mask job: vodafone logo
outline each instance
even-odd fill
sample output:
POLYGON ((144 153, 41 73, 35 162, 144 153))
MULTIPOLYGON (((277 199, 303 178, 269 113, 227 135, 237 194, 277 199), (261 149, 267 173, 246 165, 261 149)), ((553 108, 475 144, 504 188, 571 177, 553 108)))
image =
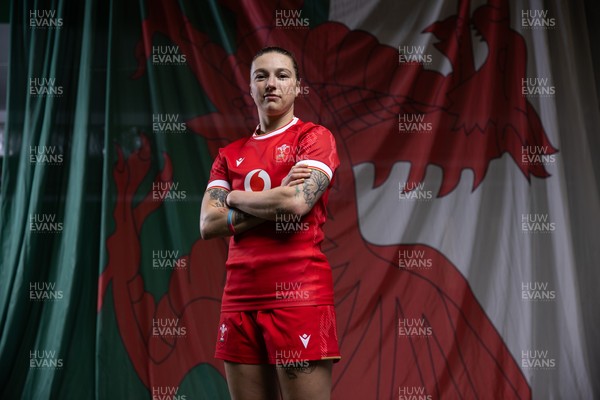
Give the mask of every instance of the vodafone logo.
POLYGON ((267 172, 261 169, 254 169, 247 174, 244 181, 244 187, 245 191, 260 191, 267 190, 271 188, 271 181, 270 177, 267 172))

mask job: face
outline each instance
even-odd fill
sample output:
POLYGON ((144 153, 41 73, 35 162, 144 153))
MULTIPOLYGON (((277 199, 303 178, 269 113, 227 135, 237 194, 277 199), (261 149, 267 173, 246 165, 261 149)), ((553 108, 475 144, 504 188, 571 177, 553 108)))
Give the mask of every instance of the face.
POLYGON ((250 87, 251 95, 258 109, 258 113, 271 117, 276 117, 284 114, 292 108, 299 89, 299 83, 296 78, 291 58, 285 55, 274 52, 270 52, 262 55, 255 59, 251 67, 250 87))

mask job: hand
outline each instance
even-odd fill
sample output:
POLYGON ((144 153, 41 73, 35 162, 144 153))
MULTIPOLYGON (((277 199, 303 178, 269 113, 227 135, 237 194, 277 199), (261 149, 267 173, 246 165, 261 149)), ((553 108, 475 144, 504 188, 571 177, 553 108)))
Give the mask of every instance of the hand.
POLYGON ((281 186, 292 186, 299 185, 303 183, 305 179, 308 179, 311 175, 311 169, 307 166, 303 164, 299 164, 292 167, 289 172, 287 176, 281 181, 281 186))

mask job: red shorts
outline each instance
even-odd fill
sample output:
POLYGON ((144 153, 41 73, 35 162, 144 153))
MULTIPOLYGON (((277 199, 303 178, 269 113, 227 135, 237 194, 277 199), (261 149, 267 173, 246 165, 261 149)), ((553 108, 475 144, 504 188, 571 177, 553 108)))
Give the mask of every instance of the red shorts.
POLYGON ((215 355, 215 358, 238 363, 249 364, 273 364, 284 367, 292 367, 315 360, 333 359, 335 363, 341 358, 339 353, 334 306, 300 306, 293 307, 254 311, 221 312, 215 355))

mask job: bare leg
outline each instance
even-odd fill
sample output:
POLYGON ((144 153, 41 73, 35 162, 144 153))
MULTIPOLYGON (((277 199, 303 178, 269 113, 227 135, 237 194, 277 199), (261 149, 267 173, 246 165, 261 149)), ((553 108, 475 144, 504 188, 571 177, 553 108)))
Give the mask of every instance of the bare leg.
POLYGON ((279 390, 277 381, 277 377, 273 365, 255 365, 234 363, 225 361, 225 370, 229 390, 232 400, 279 400, 279 390))
POLYGON ((282 393, 283 400, 330 400, 331 390, 332 360, 323 360, 321 361, 311 361, 307 367, 303 368, 277 368, 277 373, 282 393))

